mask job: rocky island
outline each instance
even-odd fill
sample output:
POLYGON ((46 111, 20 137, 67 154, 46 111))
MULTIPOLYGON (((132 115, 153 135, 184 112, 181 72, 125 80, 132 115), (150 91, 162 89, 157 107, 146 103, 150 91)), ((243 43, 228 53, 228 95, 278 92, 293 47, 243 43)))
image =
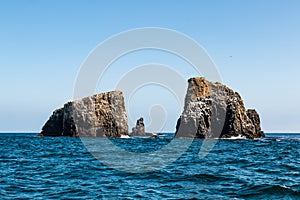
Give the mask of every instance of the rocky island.
MULTIPOLYGON (((239 137, 254 138, 265 137, 260 125, 260 119, 258 113, 253 109, 246 110, 241 96, 236 92, 221 83, 207 81, 206 78, 198 77, 189 79, 184 108, 183 112, 177 122, 175 137, 178 138, 182 137, 187 138, 222 138, 239 137)), ((112 91, 110 92, 102 93, 76 100, 67 103, 61 108, 55 110, 43 127, 39 136, 60 136, 83 137, 106 137, 141 136, 158 137, 154 134, 145 132, 145 127, 143 118, 138 119, 135 127, 133 127, 131 133, 128 132, 128 124, 123 95, 121 91, 112 91)))
POLYGON ((63 107, 54 111, 52 115, 43 127, 40 136, 60 136, 83 137, 120 137, 123 135, 128 135, 128 126, 123 95, 121 91, 113 91, 109 92, 98 94, 66 103, 63 107))
POLYGON ((200 77, 198 78, 192 78, 188 80, 188 87, 185 99, 185 103, 183 112, 177 122, 175 137, 202 138, 216 138, 220 137, 223 138, 238 137, 255 138, 264 137, 264 134, 260 126, 260 119, 258 113, 253 109, 246 110, 241 96, 236 92, 221 83, 207 81, 205 78, 200 77))

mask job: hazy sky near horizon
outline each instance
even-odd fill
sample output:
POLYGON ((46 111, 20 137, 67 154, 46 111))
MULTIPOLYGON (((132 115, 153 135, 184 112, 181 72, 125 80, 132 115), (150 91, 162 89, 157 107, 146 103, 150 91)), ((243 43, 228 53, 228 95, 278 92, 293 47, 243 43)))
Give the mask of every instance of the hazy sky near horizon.
MULTIPOLYGON (((256 108, 260 114, 263 128, 265 132, 300 132, 300 89, 300 1, 295 0, 245 1, 234 0, 222 1, 213 0, 201 1, 161 1, 155 0, 137 1, 98 1, 94 0, 62 1, 38 0, 26 1, 9 0, 0 2, 0 87, 1 91, 0 116, 0 131, 40 131, 42 126, 54 110, 73 98, 73 92, 75 80, 81 65, 90 52, 100 43, 109 37, 118 33, 129 29, 147 27, 159 27, 171 29, 181 32, 189 36, 203 46, 216 64, 224 83, 241 94, 247 108, 256 108)), ((133 67, 140 63, 159 62, 174 66, 175 70, 184 73, 183 63, 172 56, 149 51, 130 55, 126 58, 120 60, 107 76, 109 77, 119 73, 119 66, 133 67)), ((149 119, 146 112, 138 106, 148 106, 152 103, 170 103, 169 97, 151 99, 150 95, 147 101, 129 105, 133 119, 143 115, 149 124, 149 119)), ((173 131, 181 109, 170 107, 171 113, 166 124, 165 131, 173 131)), ((136 93, 137 100, 144 98, 143 93, 136 93)), ((190 77, 194 74, 187 70, 185 79, 190 77)), ((145 87, 144 90, 155 91, 155 89, 145 87)))

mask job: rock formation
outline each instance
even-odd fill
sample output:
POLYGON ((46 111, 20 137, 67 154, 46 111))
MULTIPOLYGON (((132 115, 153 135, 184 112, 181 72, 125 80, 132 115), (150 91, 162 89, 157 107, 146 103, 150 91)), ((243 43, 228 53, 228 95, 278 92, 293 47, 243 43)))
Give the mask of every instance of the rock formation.
POLYGON ((142 117, 138 119, 136 123, 136 126, 132 128, 132 133, 129 134, 132 136, 149 136, 154 137, 157 135, 147 132, 145 132, 145 129, 144 120, 142 117))
POLYGON ((221 83, 215 83, 207 81, 205 78, 192 78, 188 80, 188 86, 183 113, 177 121, 175 137, 210 138, 214 138, 218 137, 227 138, 234 136, 243 136, 249 138, 253 138, 264 137, 264 133, 261 131, 260 124, 260 119, 258 113, 254 110, 246 110, 242 99, 240 95, 221 83))
POLYGON ((143 118, 141 118, 137 120, 136 125, 136 126, 132 128, 132 132, 131 135, 134 136, 145 136, 145 129, 144 122, 143 118))
POLYGON ((54 111, 52 115, 43 127, 40 136, 72 136, 79 137, 77 136, 105 137, 119 137, 122 135, 128 135, 128 127, 123 95, 121 91, 113 91, 94 95, 66 103, 63 107, 54 111))
POLYGON ((256 137, 263 137, 265 136, 263 131, 261 129, 260 123, 260 119, 259 115, 255 109, 248 109, 247 111, 247 115, 252 122, 255 126, 256 137))
MULTIPOLYGON (((246 110, 242 99, 240 95, 221 83, 215 83, 205 80, 205 78, 192 78, 188 80, 188 86, 183 113, 177 121, 175 137, 204 138, 215 138, 220 137, 225 138, 241 136, 249 138, 265 137, 260 125, 260 118, 257 112, 252 109, 246 110)), ((123 135, 128 135, 128 127, 123 95, 121 91, 112 91, 91 96, 66 103, 62 108, 55 110, 43 127, 40 136, 71 136, 76 137, 80 136, 93 137, 120 137, 123 135)), ((131 136, 145 136, 158 137, 154 134, 145 132, 144 118, 137 119, 136 125, 132 130, 131 136)))

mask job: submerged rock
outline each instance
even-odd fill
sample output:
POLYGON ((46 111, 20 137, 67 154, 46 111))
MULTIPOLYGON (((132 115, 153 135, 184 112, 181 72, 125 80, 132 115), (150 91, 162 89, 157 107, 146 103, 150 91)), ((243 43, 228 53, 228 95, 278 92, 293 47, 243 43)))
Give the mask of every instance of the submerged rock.
POLYGON ((207 81, 205 78, 200 77, 198 78, 192 78, 188 80, 188 87, 185 99, 185 103, 183 112, 177 122, 175 137, 217 138, 218 137, 227 138, 232 137, 243 136, 249 138, 253 138, 264 137, 264 133, 261 131, 260 124, 260 119, 258 113, 254 110, 246 110, 241 96, 236 92, 221 83, 207 81))
POLYGON ((72 136, 79 137, 77 136, 96 137, 121 137, 121 135, 128 135, 128 129, 127 118, 123 95, 121 91, 112 91, 109 92, 98 94, 69 102, 65 104, 63 108, 55 110, 43 127, 40 136, 72 136))

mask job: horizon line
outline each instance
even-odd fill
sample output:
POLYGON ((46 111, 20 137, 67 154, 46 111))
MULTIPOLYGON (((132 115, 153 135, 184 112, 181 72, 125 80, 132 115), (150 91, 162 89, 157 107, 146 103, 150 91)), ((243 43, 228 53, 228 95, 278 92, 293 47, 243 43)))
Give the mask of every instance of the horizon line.
MULTIPOLYGON (((264 131, 264 133, 269 134, 300 134, 300 131, 298 132, 284 131, 286 132, 282 131, 264 131)), ((40 133, 40 131, 0 131, 0 134, 11 133, 19 133, 23 134, 30 133, 40 133)), ((163 131, 161 132, 153 132, 156 133, 175 133, 175 131, 163 131)))

